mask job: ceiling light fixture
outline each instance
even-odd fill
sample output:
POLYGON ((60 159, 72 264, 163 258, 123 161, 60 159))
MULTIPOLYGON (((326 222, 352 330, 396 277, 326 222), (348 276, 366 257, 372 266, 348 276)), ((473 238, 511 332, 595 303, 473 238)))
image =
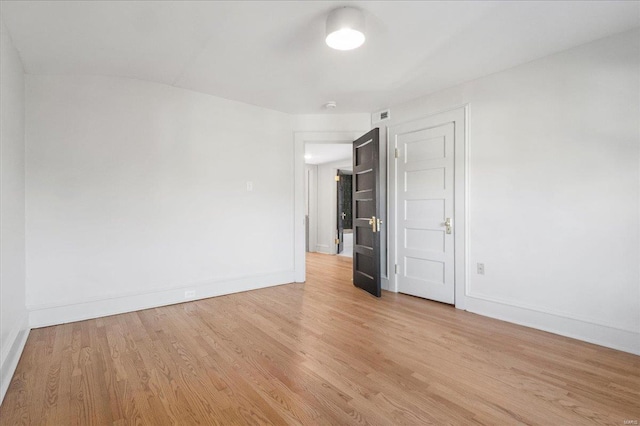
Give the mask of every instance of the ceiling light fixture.
POLYGON ((341 50, 351 50, 359 47, 364 43, 365 39, 364 31, 365 27, 365 20, 363 12, 358 9, 350 7, 342 7, 332 11, 327 18, 326 25, 326 40, 327 45, 334 49, 341 50))

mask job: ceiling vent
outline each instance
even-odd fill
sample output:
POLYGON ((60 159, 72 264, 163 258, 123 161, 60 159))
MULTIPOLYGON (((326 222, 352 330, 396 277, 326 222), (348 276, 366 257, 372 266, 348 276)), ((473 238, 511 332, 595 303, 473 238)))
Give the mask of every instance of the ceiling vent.
POLYGON ((387 110, 380 111, 373 114, 372 115, 372 123, 380 123, 378 122, 386 121, 390 119, 390 109, 385 109, 387 110))

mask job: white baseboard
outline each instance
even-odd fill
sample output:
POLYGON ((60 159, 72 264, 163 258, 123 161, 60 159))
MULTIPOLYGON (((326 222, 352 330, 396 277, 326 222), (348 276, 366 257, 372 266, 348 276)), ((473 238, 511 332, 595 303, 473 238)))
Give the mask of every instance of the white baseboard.
POLYGON ((42 327, 96 318, 191 301, 206 298, 268 287, 294 282, 294 270, 272 273, 211 282, 158 291, 126 295, 94 300, 79 301, 57 305, 50 305, 28 306, 29 314, 29 323, 32 328, 42 327), (185 290, 195 290, 195 297, 185 298, 185 290))
POLYGON ((388 277, 381 276, 381 286, 382 290, 390 291, 389 290, 389 281, 388 277))
POLYGON ((0 367, 0 404, 2 403, 9 386, 25 345, 30 331, 28 319, 29 319, 26 313, 21 320, 17 322, 9 334, 5 345, 3 349, 0 367))
POLYGON ((335 254, 332 250, 332 249, 329 245, 325 245, 317 244, 316 247, 316 252, 324 254, 335 254))
POLYGON ((603 346, 640 355, 640 330, 636 332, 588 322, 502 303, 473 297, 466 295, 466 310, 470 312, 541 330, 603 346))

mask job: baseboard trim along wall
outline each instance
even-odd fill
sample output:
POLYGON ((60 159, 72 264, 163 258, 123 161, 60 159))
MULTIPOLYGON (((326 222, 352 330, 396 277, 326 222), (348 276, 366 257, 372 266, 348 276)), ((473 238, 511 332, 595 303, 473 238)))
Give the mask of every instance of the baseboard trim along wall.
POLYGON ((635 354, 640 356, 640 331, 636 332, 552 314, 524 308, 503 303, 466 296, 466 310, 473 313, 525 326, 544 331, 635 354))
POLYGON ((381 287, 384 291, 385 290, 389 291, 390 287, 389 286, 389 281, 388 277, 381 276, 381 287))
POLYGON ((0 366, 0 403, 2 403, 24 348, 30 331, 29 324, 29 318, 26 313, 21 320, 13 328, 7 340, 7 345, 3 348, 2 359, 0 366))
POLYGON ((192 301, 212 297, 252 290, 290 283, 294 282, 294 270, 287 270, 252 276, 203 283, 158 291, 119 296, 102 299, 80 301, 55 305, 28 306, 29 312, 29 324, 31 328, 36 328, 96 318, 192 301), (192 295, 185 297, 185 291, 194 291, 192 295))
POLYGON ((324 254, 335 254, 335 252, 333 252, 332 253, 331 248, 329 245, 317 244, 316 247, 316 252, 324 254))

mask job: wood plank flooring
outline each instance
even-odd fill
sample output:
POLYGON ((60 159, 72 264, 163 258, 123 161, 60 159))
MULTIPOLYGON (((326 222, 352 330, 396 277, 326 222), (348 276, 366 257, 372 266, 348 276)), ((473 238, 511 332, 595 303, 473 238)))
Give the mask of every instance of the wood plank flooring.
POLYGON ((313 254, 308 256, 308 283, 287 285, 75 323, 32 330, 0 412, 0 425, 27 424, 71 425, 308 424, 316 425, 527 424, 554 425, 600 424, 623 425, 625 421, 640 421, 640 357, 456 310, 450 306, 387 292, 378 300, 351 285, 350 258, 313 254))

